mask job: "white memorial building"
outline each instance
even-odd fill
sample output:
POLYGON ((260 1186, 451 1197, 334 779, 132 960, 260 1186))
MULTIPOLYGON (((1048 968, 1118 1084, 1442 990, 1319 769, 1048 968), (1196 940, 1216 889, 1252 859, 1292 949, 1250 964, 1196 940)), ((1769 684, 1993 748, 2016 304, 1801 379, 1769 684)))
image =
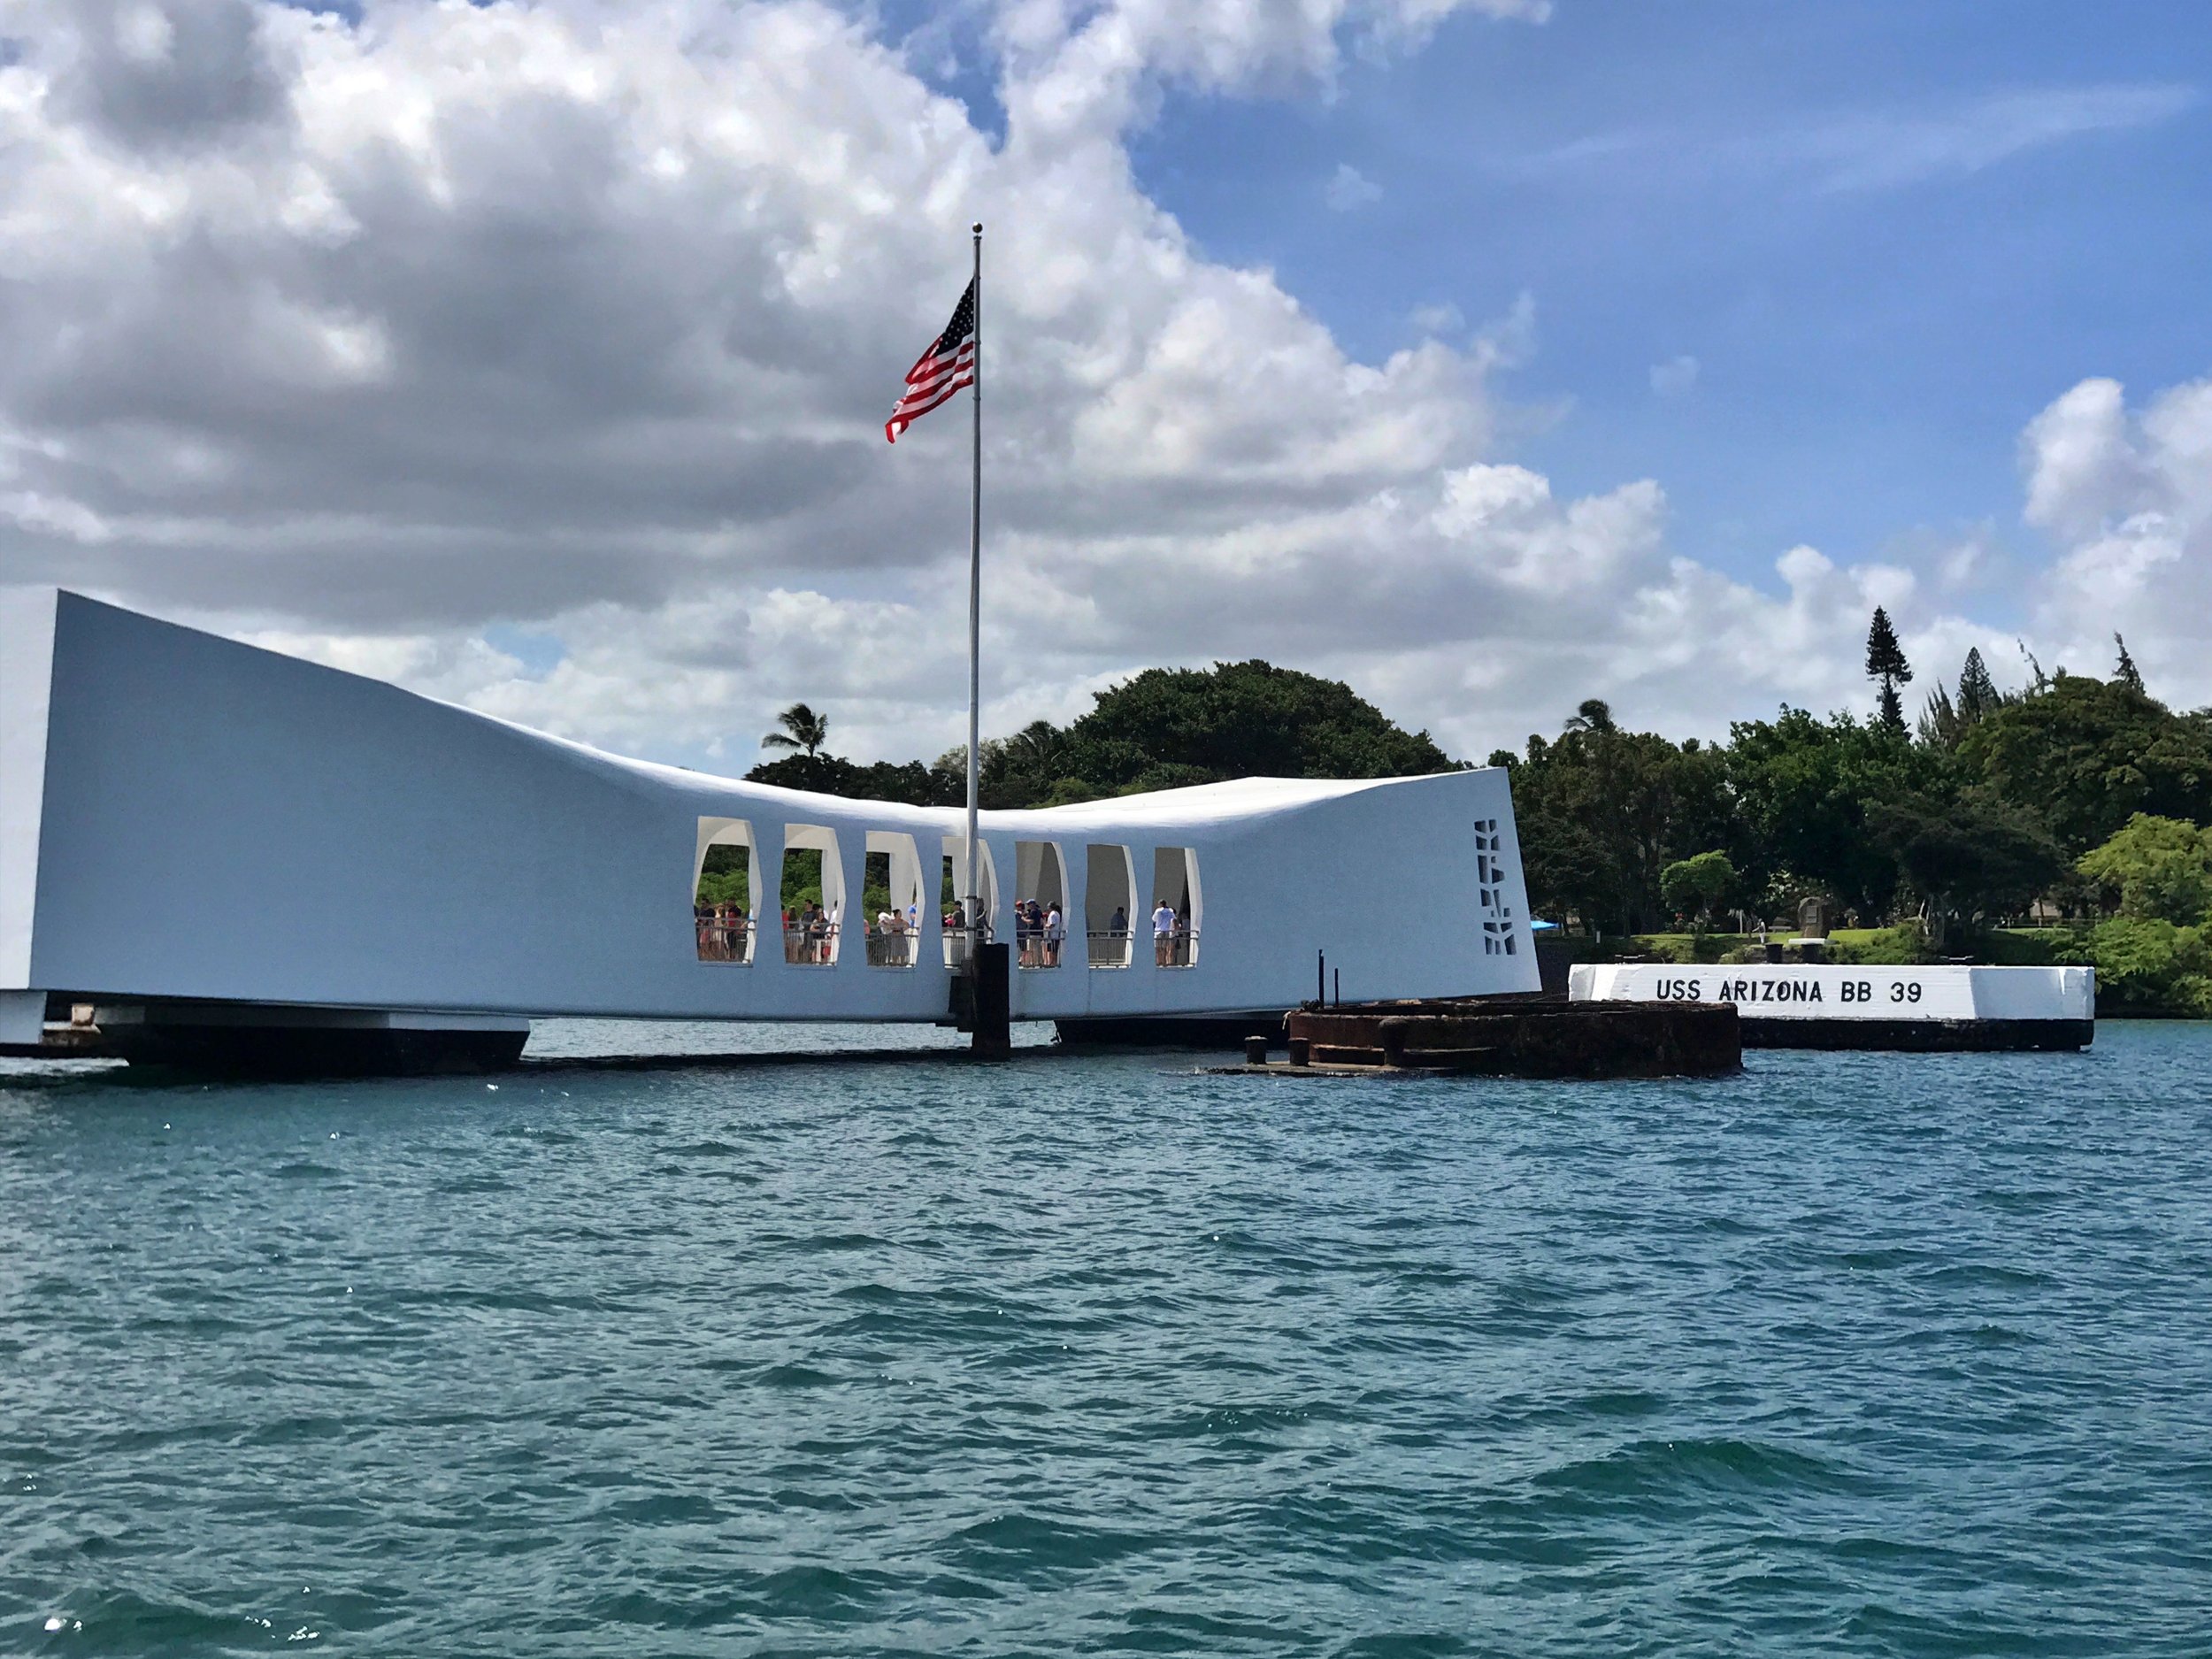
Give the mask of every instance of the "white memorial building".
MULTIPOLYGON (((539 1015, 744 1020, 943 1021, 964 941, 944 925, 949 872, 964 864, 964 812, 811 795, 623 758, 383 684, 49 588, 0 591, 0 1045, 33 1044, 53 1021, 195 1022, 254 1030, 519 1031, 539 1015), (782 917, 787 859, 821 895, 822 919, 782 917), (698 904, 703 867, 746 902, 698 904)), ((1353 783, 1255 779, 1045 810, 983 813, 980 888, 995 938, 1014 947, 1012 1017, 1066 1021, 1278 1012, 1315 995, 1318 956, 1345 1000, 1534 991, 1538 984, 1506 773, 1485 770, 1353 783), (1030 900, 1062 917, 1056 937, 1032 936, 1015 918, 1030 900)))

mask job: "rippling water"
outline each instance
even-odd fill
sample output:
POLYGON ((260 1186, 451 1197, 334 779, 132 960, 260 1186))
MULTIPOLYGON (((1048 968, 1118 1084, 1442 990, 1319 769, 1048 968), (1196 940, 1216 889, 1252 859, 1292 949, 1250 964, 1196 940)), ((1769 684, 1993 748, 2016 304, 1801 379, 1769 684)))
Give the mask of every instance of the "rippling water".
MULTIPOLYGON (((1744 1078, 1711 1083, 1285 1082, 1203 1076, 1173 1056, 637 1068, 540 1067, 503 1079, 179 1088, 16 1069, 0 1076, 0 1652, 197 1655, 301 1647, 386 1655, 1018 1654, 2191 1654, 2212 1648, 2212 1027, 2105 1025, 2087 1056, 1754 1056, 1744 1078)), ((533 1054, 730 1038, 568 1025, 541 1032, 533 1054)), ((832 1031, 798 1039, 849 1048, 879 1039, 832 1031)))

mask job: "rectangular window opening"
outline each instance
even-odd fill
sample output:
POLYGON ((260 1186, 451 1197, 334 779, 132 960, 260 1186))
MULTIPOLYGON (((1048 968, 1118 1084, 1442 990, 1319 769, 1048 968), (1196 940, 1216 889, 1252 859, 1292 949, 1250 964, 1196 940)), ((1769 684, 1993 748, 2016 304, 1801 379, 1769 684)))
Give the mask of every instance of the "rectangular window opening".
POLYGON ((1018 969, 1044 970, 1059 968, 1064 954, 1067 901, 1064 863, 1056 842, 1017 841, 1015 844, 1017 865, 1017 899, 1012 922, 1015 964, 1018 969))
POLYGON ((1134 931, 1135 887, 1129 848, 1110 844, 1093 844, 1086 849, 1086 926, 1088 966, 1104 969, 1127 968, 1131 964, 1134 931))
POLYGON ((838 962, 846 918, 846 894, 835 831, 822 826, 791 825, 785 827, 779 888, 785 963, 796 966, 828 967, 838 962))
MULTIPOLYGON (((971 933, 968 907, 959 889, 966 879, 964 855, 965 836, 948 833, 941 840, 942 868, 940 899, 942 905, 944 960, 949 968, 964 964, 971 933)), ((996 924, 997 890, 994 859, 987 841, 979 843, 977 878, 979 888, 974 919, 985 942, 994 937, 996 924)))
POLYGON ((752 962, 757 916, 755 899, 758 868, 749 826, 741 820, 703 817, 698 820, 698 849, 694 884, 694 915, 696 958, 700 961, 744 965, 752 962))
POLYGON ((1166 847, 1155 849, 1150 924, 1156 967, 1187 968, 1197 963, 1202 900, 1194 851, 1187 848, 1166 847))
POLYGON ((866 835, 861 917, 865 928, 867 964, 872 967, 909 968, 917 964, 923 923, 923 895, 920 859, 912 837, 902 833, 871 831, 866 835))

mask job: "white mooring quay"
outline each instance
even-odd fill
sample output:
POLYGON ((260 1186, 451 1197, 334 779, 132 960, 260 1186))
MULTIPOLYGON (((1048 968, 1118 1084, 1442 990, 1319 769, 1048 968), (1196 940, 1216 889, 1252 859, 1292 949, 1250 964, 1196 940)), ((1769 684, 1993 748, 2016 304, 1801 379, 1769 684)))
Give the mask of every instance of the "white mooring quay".
POLYGON ((1745 1047, 1933 1049, 2079 1049, 2093 1039, 2094 972, 2086 967, 1886 966, 1762 964, 1740 965, 1577 964, 1571 970, 1570 995, 1575 1001, 1671 1001, 1732 1003, 1739 1010, 1745 1047))

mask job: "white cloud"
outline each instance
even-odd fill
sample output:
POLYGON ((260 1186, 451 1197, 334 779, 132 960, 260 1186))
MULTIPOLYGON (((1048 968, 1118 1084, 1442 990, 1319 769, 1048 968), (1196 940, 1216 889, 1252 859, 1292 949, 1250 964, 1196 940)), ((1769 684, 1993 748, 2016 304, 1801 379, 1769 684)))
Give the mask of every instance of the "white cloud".
POLYGON ((1348 164, 1340 163, 1323 188, 1323 199, 1333 211, 1348 212, 1381 199, 1382 188, 1348 164))
POLYGON ((2174 119, 2200 103, 2195 88, 2174 83, 2119 83, 1986 93, 1946 103, 1815 111, 1783 125, 1754 133, 1643 127, 1594 133, 1542 151, 1500 159, 1491 165, 1520 174, 1588 174, 1632 180, 1643 188, 1655 176, 1701 186, 1717 179, 1795 175, 1814 189, 1838 193, 1887 190, 1974 175, 2023 155, 2093 135, 2139 129, 2174 119))
POLYGON ((1248 0, 1197 0, 1197 4, 1170 4, 1162 0, 1107 0, 1093 7, 1060 0, 1008 0, 995 12, 995 35, 1007 62, 1010 130, 1018 128, 1021 142, 1056 150, 1123 131, 1142 111, 1146 98, 1162 82, 1216 93, 1333 84, 1348 41, 1369 58, 1417 48, 1448 16, 1462 10, 1498 19, 1540 23, 1549 16, 1549 0, 1292 0, 1287 4, 1254 4, 1248 0))
POLYGON ((2131 513, 2147 503, 2151 480, 2135 449, 2121 385, 2108 378, 2081 381, 2037 416, 2024 433, 2022 446, 2028 483, 2025 518, 2061 535, 2078 539, 2093 533, 2116 512, 2131 513))
POLYGON ((2025 152, 2088 134, 2141 127, 2172 119, 2194 105, 2198 96, 2191 87, 2170 84, 2118 84, 2039 89, 1985 95, 1947 111, 1926 113, 1872 112, 1842 117, 1808 127, 1785 146, 1794 158, 1820 169, 1826 188, 1840 190, 1891 188, 1938 178, 1968 176, 2025 152))
POLYGON ((2038 583, 2037 626, 2055 660, 2083 672, 2103 672, 2109 666, 2111 634, 2122 631, 2154 693, 2185 703, 2212 702, 2212 379, 2185 384, 2158 394, 2139 414, 2130 412, 2117 381, 2086 380, 2055 401, 2028 427, 2022 444, 2029 520, 2048 530, 2058 544, 2058 562, 2038 583))
POLYGON ((1524 365, 1536 353, 1538 342, 1536 303, 1533 295, 1524 290, 1505 314, 1486 324, 1479 332, 1475 343, 1476 360, 1487 370, 1508 370, 1524 365))
MULTIPOLYGON (((1937 557, 1846 569, 1801 549, 1763 586, 1732 580, 1668 549, 1664 494, 1648 480, 1571 494, 1497 456, 1495 380, 1536 349, 1532 298, 1469 340, 1455 314, 1382 362, 1358 361, 1268 273, 1210 261, 1133 181, 1125 131, 1161 85, 1325 84, 1343 49, 1403 48, 1443 13, 1423 0, 1313 0, 1296 10, 1014 0, 995 15, 1009 130, 996 143, 856 19, 807 0, 458 6, 373 0, 355 21, 242 0, 177 0, 135 10, 88 2, 12 14, 0 66, 0 580, 61 580, 632 752, 748 765, 775 709, 799 696, 831 711, 843 753, 931 756, 963 729, 966 420, 940 412, 889 449, 879 435, 894 386, 964 281, 969 219, 987 221, 987 693, 994 727, 1080 709, 1086 691, 1145 664, 1258 655, 1348 678, 1398 717, 1477 757, 1605 694, 1633 718, 1704 732, 1787 696, 1824 707, 1856 695, 1864 611, 1889 602, 1913 651, 1984 637, 1939 608, 1937 557), (557 642, 533 662, 489 642, 502 624, 557 642)), ((2050 517, 2135 549, 2070 556, 2165 580, 2144 512, 2202 525, 2203 401, 2175 393, 2136 419, 2088 411, 2082 437, 2050 442, 2050 517)), ((1543 8, 1505 0, 1474 10, 1532 19, 1543 8)))
POLYGON ((1416 332, 1424 335, 1442 335, 1462 332, 1467 327, 1466 319, 1457 305, 1447 302, 1421 304, 1414 308, 1407 319, 1416 332))
POLYGON ((1665 502, 1656 484, 1645 480, 1560 508, 1554 501, 1549 480, 1518 465, 1479 465, 1445 474, 1440 502, 1429 521, 1449 544, 1468 549, 1491 578, 1509 587, 1556 597, 1601 591, 1660 549, 1665 502))
POLYGON ((1652 365, 1648 373, 1649 383, 1654 393, 1663 397, 1677 397, 1687 394, 1697 383, 1701 367, 1699 361, 1694 356, 1680 355, 1664 362, 1652 365))

